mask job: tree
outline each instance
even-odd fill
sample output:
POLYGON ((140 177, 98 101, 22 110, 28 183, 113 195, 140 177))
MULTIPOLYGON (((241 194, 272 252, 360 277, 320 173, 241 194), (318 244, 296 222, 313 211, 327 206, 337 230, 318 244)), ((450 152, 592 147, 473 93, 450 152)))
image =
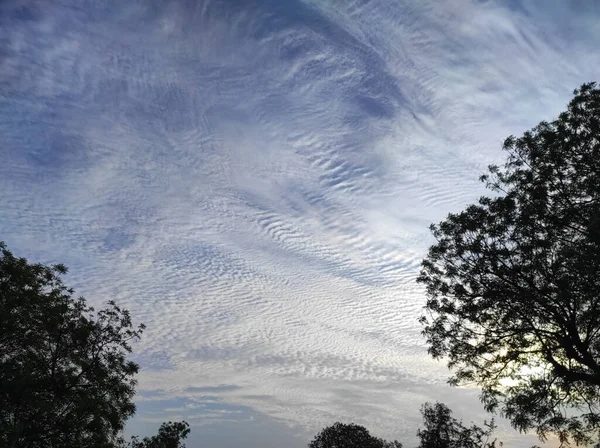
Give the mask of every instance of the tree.
POLYGON ((344 424, 337 422, 331 426, 324 428, 308 445, 309 448, 402 448, 402 444, 397 441, 391 442, 372 436, 367 429, 362 426, 354 424, 344 424))
POLYGON ((182 440, 186 439, 190 431, 188 423, 184 421, 185 422, 173 422, 163 423, 159 429, 158 434, 151 437, 146 437, 140 442, 138 437, 134 436, 128 444, 123 441, 120 441, 119 448, 185 448, 185 444, 182 443, 182 440))
POLYGON ((396 440, 392 441, 387 441, 382 439, 382 448, 402 448, 403 446, 400 442, 396 440))
POLYGON ((106 309, 94 314, 93 308, 87 306, 83 298, 73 299, 73 291, 63 284, 60 276, 66 273, 66 268, 61 264, 49 267, 39 264, 29 264, 25 258, 17 258, 0 242, 0 440, 3 446, 34 447, 42 446, 97 447, 109 446, 123 428, 125 422, 136 410, 132 401, 135 391, 134 375, 138 372, 138 365, 125 358, 131 350, 129 342, 140 337, 143 327, 134 328, 129 313, 121 309, 112 301, 106 309))
POLYGON ((504 167, 490 166, 489 173, 480 178, 493 193, 431 228, 436 241, 424 261, 418 281, 425 285, 428 298, 422 321, 430 352, 435 358, 447 357, 449 366, 454 372, 451 384, 474 383, 482 388, 482 401, 489 411, 499 410, 521 431, 534 429, 543 441, 551 431, 556 433, 563 445, 589 443, 597 437, 600 418, 600 91, 593 82, 580 86, 565 112, 552 122, 543 122, 519 138, 509 137, 502 146, 509 155, 504 167))
POLYGON ((484 422, 485 429, 473 424, 471 427, 465 427, 461 421, 457 420, 451 416, 451 411, 445 404, 437 402, 434 406, 427 402, 421 407, 421 413, 423 417, 425 428, 418 430, 417 435, 420 440, 419 448, 496 448, 496 439, 490 441, 491 435, 495 427, 493 421, 490 423, 484 422))
MULTIPOLYGON (((139 338, 144 326, 134 327, 128 312, 110 301, 108 307, 96 313, 82 298, 73 299, 73 291, 64 285, 60 277, 68 270, 62 265, 48 266, 28 263, 26 259, 15 257, 0 241, 0 446, 25 448, 50 447, 113 447, 119 444, 119 434, 123 429, 126 420, 134 414, 135 375, 140 367, 126 358, 131 351, 130 342, 139 338)), ((189 432, 187 423, 170 423, 162 425, 157 435, 136 443, 135 448, 176 448, 189 432)))

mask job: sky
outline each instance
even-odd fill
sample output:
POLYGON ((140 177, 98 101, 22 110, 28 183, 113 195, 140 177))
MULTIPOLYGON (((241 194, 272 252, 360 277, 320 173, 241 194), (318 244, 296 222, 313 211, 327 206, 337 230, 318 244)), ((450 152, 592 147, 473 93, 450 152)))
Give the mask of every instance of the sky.
MULTIPOLYGON (((148 435, 164 420, 186 419, 193 429, 187 447, 302 448, 320 428, 338 421, 364 424, 373 434, 415 446, 421 403, 440 400, 466 421, 487 419, 475 388, 449 388, 444 363, 429 359, 418 319, 425 303, 424 290, 414 282, 431 239, 427 226, 475 201, 485 191, 478 179, 488 164, 503 162, 502 140, 558 115, 580 83, 599 79, 600 5, 597 1, 343 0, 3 0, 0 6, 0 237, 14 253, 45 263, 64 262, 70 269, 65 281, 98 307, 112 298, 148 326, 132 357, 141 365, 136 414, 127 431, 148 435)), ((508 447, 530 447, 536 438, 515 433, 500 419, 500 434, 508 447)))

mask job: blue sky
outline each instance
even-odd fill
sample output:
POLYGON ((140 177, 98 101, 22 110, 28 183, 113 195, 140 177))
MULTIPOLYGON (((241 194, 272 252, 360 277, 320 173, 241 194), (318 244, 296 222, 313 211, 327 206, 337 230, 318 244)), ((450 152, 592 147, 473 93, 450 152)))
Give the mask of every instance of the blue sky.
MULTIPOLYGON (((486 418, 473 388, 453 389, 445 385, 446 367, 428 358, 417 320, 424 304, 423 291, 413 282, 430 240, 427 224, 463 207, 484 192, 477 179, 489 163, 502 162, 501 141, 561 112, 576 86, 599 77, 600 10, 597 1, 545 1, 254 0, 43 1, 5 0, 0 5, 0 235, 14 252, 45 262, 63 262, 71 268, 67 281, 96 306, 114 298, 149 328, 134 353, 141 366, 139 410, 128 431, 147 434, 163 420, 185 418, 192 424, 191 446, 301 447, 322 427, 335 421, 362 423, 377 435, 414 445, 421 402, 441 400, 466 420, 486 418)), ((501 421, 507 446, 530 446, 534 439, 516 435, 501 421)))

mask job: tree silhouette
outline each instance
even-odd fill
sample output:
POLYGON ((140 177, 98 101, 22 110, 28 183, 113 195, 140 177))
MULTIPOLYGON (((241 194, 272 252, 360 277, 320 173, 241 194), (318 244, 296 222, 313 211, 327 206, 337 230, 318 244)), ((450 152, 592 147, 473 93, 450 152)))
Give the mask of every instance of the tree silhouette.
POLYGON ((337 422, 332 425, 323 429, 308 445, 309 448, 402 448, 402 444, 396 441, 391 442, 372 436, 367 429, 362 426, 354 424, 345 424, 337 422))
POLYGON ((431 247, 418 280, 426 286, 428 300, 422 321, 430 352, 436 358, 447 357, 449 367, 455 370, 451 382, 455 384, 472 382, 482 387, 482 400, 489 411, 500 409, 518 430, 535 429, 543 441, 549 432, 555 432, 562 443, 590 443, 597 435, 600 419, 600 92, 593 82, 580 87, 566 110, 554 122, 543 122, 520 138, 510 137, 503 143, 509 157, 504 167, 492 166, 482 179, 493 193, 431 228, 437 243, 431 247))
POLYGON ((442 403, 437 403, 433 405, 429 403, 425 403, 421 408, 421 412, 424 422, 424 429, 419 429, 417 435, 420 440, 419 448, 494 448, 503 444, 496 445, 497 441, 496 439, 491 440, 491 435, 495 427, 493 421, 490 423, 484 422, 484 429, 474 424, 469 427, 465 427, 461 421, 457 420, 451 416, 451 411, 447 406, 442 403))
MULTIPOLYGON (((28 263, 26 259, 15 257, 0 241, 0 446, 14 448, 51 448, 55 447, 84 448, 111 448, 122 445, 119 435, 127 419, 134 414, 135 375, 139 369, 137 364, 126 359, 131 350, 130 342, 139 338, 144 326, 134 327, 128 312, 109 301, 108 307, 95 313, 83 298, 73 299, 73 291, 64 285, 60 277, 68 270, 62 265, 48 266, 28 263)), ((139 442, 135 437, 129 447, 134 448, 178 448, 180 440, 185 438, 189 432, 188 423, 169 423, 162 425, 157 435, 139 442)))
POLYGON ((129 443, 125 443, 122 439, 117 446, 119 448, 185 448, 185 444, 181 443, 186 438, 190 431, 189 426, 186 422, 168 422, 161 425, 156 435, 149 437, 145 437, 141 442, 137 436, 132 437, 129 443))

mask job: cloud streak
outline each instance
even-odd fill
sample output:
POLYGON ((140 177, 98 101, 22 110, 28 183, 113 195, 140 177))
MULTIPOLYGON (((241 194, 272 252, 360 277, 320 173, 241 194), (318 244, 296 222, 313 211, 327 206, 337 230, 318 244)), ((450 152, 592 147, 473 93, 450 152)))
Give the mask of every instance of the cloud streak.
POLYGON ((336 420, 359 421, 383 436, 413 441, 421 402, 443 398, 465 418, 482 418, 475 391, 446 388, 444 367, 428 359, 417 321, 424 297, 413 281, 430 239, 426 225, 472 201, 483 192, 476 179, 488 163, 502 161, 501 140, 561 111, 572 89, 597 75, 598 7, 591 1, 572 9, 563 2, 512 2, 290 1, 54 2, 9 0, 0 5, 0 131, 1 236, 16 251, 47 262, 63 261, 71 267, 69 281, 94 304, 114 297, 149 327, 135 354, 142 365, 140 388, 183 400, 211 395, 292 426, 305 436, 336 420))

